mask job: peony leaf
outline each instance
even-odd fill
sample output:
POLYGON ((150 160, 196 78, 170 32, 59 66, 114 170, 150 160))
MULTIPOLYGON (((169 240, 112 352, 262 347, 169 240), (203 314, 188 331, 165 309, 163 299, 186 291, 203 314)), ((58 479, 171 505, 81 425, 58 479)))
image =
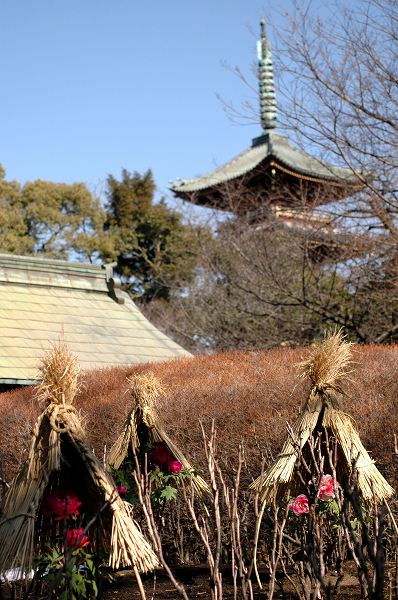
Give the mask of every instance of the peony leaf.
POLYGON ((167 485, 162 491, 160 495, 160 497, 166 500, 167 501, 173 500, 176 498, 177 494, 177 488, 173 487, 174 486, 167 485))

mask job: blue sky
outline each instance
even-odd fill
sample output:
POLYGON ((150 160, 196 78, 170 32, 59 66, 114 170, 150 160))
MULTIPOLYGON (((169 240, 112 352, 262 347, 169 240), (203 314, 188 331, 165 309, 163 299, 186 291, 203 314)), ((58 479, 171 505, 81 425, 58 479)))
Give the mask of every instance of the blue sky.
MULTIPOLYGON (((0 96, 0 162, 6 170, 6 178, 23 182, 36 179, 67 182, 83 181, 94 191, 100 192, 105 178, 110 173, 118 177, 122 168, 142 172, 151 167, 160 192, 167 193, 167 182, 178 177, 186 178, 205 173, 245 149, 260 131, 259 124, 239 125, 227 118, 217 94, 237 104, 246 100, 256 102, 255 92, 250 90, 224 66, 223 62, 238 66, 249 75, 256 58, 256 42, 261 17, 269 11, 261 0, 172 0, 168 2, 124 0, 5 0, 0 9, 2 28, 0 39, 2 92, 0 96)), ((289 8, 289 0, 280 0, 279 9, 289 8)))

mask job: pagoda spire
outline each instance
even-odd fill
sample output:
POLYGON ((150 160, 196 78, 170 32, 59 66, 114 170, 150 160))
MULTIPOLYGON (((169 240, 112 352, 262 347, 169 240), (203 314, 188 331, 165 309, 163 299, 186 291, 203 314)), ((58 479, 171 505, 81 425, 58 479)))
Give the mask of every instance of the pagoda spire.
POLYGON ((264 131, 275 128, 277 111, 276 106, 275 90, 273 72, 272 56, 270 43, 266 36, 265 24, 265 20, 261 19, 261 37, 257 44, 258 58, 259 87, 260 107, 260 113, 261 123, 264 131))

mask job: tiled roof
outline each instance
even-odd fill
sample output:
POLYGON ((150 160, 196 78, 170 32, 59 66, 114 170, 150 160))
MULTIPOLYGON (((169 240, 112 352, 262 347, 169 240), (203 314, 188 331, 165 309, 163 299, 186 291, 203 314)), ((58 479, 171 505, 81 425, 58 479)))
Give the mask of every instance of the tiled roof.
POLYGON ((0 254, 0 383, 30 383, 36 379, 38 364, 44 352, 61 337, 76 355, 83 370, 111 366, 159 361, 188 356, 190 354, 152 325, 142 314, 128 295, 118 289, 110 270, 101 266, 0 254))
POLYGON ((170 189, 178 195, 179 193, 200 191, 227 182, 251 172, 263 162, 274 159, 275 161, 291 171, 308 177, 337 183, 342 185, 347 184, 351 185, 358 184, 358 180, 349 169, 344 169, 321 161, 302 150, 291 145, 286 136, 282 136, 270 129, 268 132, 253 141, 253 146, 240 154, 224 165, 218 168, 210 174, 192 179, 174 181, 170 189))

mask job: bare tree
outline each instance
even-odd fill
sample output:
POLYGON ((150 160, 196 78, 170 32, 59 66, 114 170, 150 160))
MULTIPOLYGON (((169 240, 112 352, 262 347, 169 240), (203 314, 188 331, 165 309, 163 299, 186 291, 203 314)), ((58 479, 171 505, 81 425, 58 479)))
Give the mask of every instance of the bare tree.
POLYGON ((162 326, 186 347, 202 352, 235 348, 269 347, 280 344, 293 345, 310 342, 328 327, 344 327, 351 339, 361 342, 386 342, 396 335, 398 327, 394 329, 398 303, 398 287, 392 284, 394 275, 391 270, 391 246, 383 239, 355 230, 347 221, 346 215, 332 206, 314 212, 306 195, 306 189, 296 190, 295 208, 283 207, 283 201, 292 193, 290 189, 279 188, 267 203, 261 202, 251 190, 234 189, 231 185, 223 191, 225 202, 231 202, 229 216, 220 221, 213 239, 206 238, 198 247, 200 252, 196 278, 193 285, 182 294, 175 289, 171 304, 152 305, 148 316, 162 326))
POLYGON ((352 226, 373 231, 382 236, 388 245, 392 264, 397 265, 398 221, 398 80, 396 66, 398 59, 398 6, 394 0, 364 0, 351 6, 342 3, 330 9, 333 14, 316 15, 312 6, 300 7, 296 3, 284 30, 276 32, 281 46, 275 54, 277 63, 276 73, 283 74, 279 79, 281 95, 280 112, 282 123, 303 145, 315 147, 327 157, 350 169, 362 181, 364 188, 343 209, 352 226))
POLYGON ((322 198, 309 197, 305 182, 298 182, 295 187, 273 186, 256 191, 245 179, 225 185, 218 203, 229 215, 217 224, 215 237, 199 246, 200 259, 194 284, 180 292, 175 289, 171 305, 153 304, 150 317, 164 326, 187 347, 201 351, 230 348, 268 347, 277 344, 293 344, 311 341, 330 325, 342 326, 354 341, 382 343, 398 339, 398 115, 398 6, 395 0, 361 0, 353 5, 342 2, 318 13, 312 4, 300 5, 293 0, 293 10, 284 20, 285 28, 276 30, 277 46, 273 53, 278 93, 278 120, 280 128, 288 131, 290 138, 313 155, 352 171, 361 188, 333 198, 334 190, 321 185, 317 192, 322 198))

